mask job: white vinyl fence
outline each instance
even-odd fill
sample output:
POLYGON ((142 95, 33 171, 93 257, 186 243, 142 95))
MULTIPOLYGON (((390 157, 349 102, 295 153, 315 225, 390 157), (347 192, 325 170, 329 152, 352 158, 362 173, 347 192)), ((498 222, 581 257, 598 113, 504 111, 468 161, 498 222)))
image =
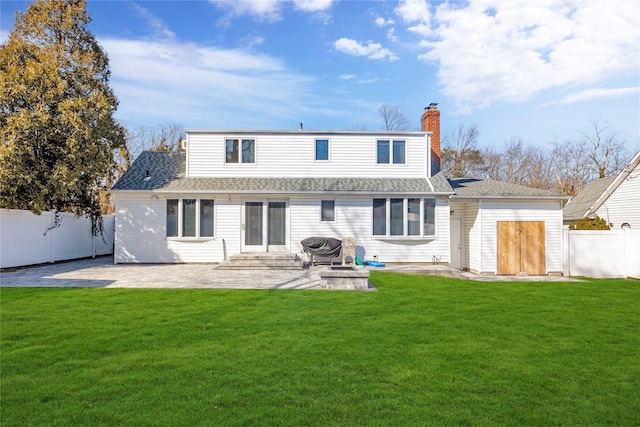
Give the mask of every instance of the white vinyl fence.
POLYGON ((29 211, 19 210, 0 209, 0 268, 6 268, 109 254, 113 253, 114 231, 114 215, 103 215, 105 233, 103 237, 99 236, 93 237, 91 231, 91 221, 86 217, 77 218, 73 213, 59 213, 57 218, 53 211, 44 212, 40 215, 35 215, 29 211))
POLYGON ((582 230, 565 230, 565 248, 564 275, 581 276, 596 278, 621 278, 628 277, 640 279, 640 230, 625 230, 590 231, 582 230))

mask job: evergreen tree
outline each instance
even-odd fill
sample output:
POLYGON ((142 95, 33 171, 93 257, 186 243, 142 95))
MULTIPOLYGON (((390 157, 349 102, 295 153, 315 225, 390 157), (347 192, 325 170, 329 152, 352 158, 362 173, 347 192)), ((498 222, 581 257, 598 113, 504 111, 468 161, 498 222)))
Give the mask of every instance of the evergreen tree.
POLYGON ((114 152, 125 148, 125 131, 113 117, 117 107, 116 97, 108 85, 110 74, 107 57, 88 28, 90 17, 87 13, 85 0, 35 0, 25 13, 17 13, 15 27, 0 50, 0 208, 28 209, 37 214, 44 210, 71 211, 79 216, 86 215, 92 219, 94 235, 102 231, 99 195, 115 169, 114 152))

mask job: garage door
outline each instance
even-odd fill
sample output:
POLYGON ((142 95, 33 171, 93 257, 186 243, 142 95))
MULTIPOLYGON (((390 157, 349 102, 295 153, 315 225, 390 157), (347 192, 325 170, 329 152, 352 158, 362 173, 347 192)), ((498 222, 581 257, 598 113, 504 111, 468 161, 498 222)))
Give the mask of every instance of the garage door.
POLYGON ((531 275, 542 275, 546 274, 546 267, 545 228, 544 221, 497 221, 497 252, 498 262, 497 269, 498 274, 505 274, 510 275, 524 273, 531 275))

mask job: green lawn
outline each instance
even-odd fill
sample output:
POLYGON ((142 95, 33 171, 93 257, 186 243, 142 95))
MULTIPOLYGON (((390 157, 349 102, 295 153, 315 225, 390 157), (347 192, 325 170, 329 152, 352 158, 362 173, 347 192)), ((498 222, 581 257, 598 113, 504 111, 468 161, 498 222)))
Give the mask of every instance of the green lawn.
POLYGON ((375 272, 371 276, 379 292, 224 290, 66 289, 2 288, 0 292, 1 328, 0 414, 2 426, 131 425, 147 426, 348 425, 386 426, 435 425, 640 425, 640 282, 632 280, 594 280, 581 283, 489 283, 375 272))

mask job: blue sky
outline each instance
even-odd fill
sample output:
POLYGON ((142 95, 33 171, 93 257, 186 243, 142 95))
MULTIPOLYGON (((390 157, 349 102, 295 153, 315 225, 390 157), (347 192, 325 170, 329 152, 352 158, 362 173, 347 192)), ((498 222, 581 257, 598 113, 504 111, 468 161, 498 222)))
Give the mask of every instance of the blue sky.
MULTIPOLYGON (((188 128, 233 129, 296 129, 301 121, 306 129, 380 129, 383 123, 376 110, 387 101, 399 106, 411 121, 411 129, 418 129, 421 112, 431 102, 439 103, 443 135, 462 124, 476 124, 480 132, 480 146, 501 146, 512 137, 518 137, 528 144, 547 147, 552 141, 578 138, 580 132, 590 130, 590 122, 608 123, 626 140, 629 152, 640 148, 640 1, 616 0, 607 3, 595 0, 481 0, 444 2, 420 0, 388 1, 319 0, 209 1, 88 1, 87 8, 92 17, 90 28, 110 58, 112 86, 120 102, 117 117, 127 126, 177 122, 188 128)), ((16 11, 25 11, 29 2, 1 0, 0 40, 4 41, 13 27, 16 11)))

